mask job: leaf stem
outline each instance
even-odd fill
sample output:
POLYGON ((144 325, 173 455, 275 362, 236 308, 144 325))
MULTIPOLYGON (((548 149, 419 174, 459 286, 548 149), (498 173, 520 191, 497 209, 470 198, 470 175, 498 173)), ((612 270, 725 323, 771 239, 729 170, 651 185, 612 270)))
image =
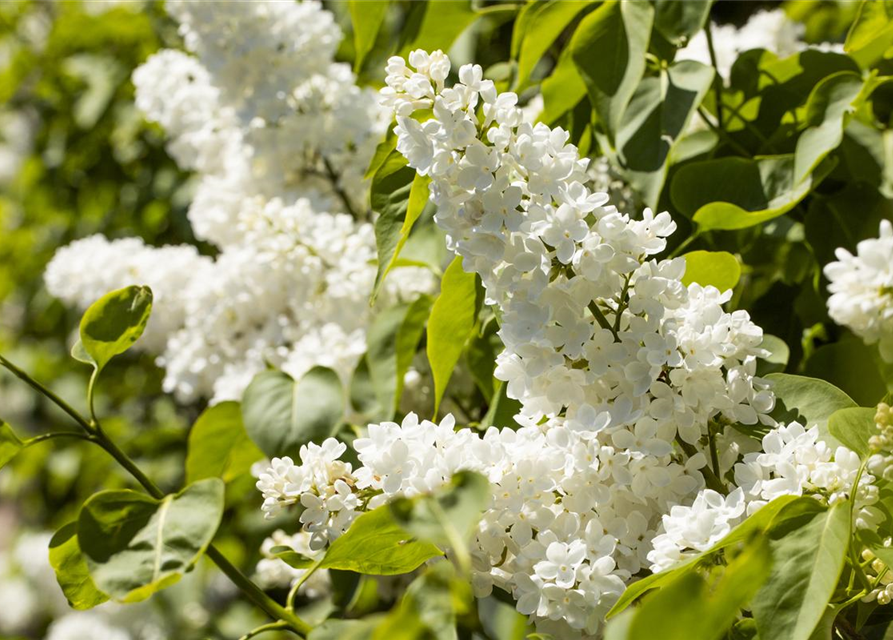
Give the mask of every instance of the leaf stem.
POLYGON ((716 440, 716 432, 712 425, 708 423, 708 438, 711 461, 712 468, 714 473, 718 479, 722 477, 718 455, 716 440))
MULTIPOLYGON (((714 474, 712 470, 705 466, 699 470, 704 478, 707 487, 726 495, 727 489, 722 481, 714 474)), ((698 453, 695 447, 681 439, 677 433, 676 441, 685 454, 690 458, 698 453)))
POLYGON ((84 418, 64 400, 44 385, 34 379, 3 356, 0 354, 0 364, 16 376, 50 400, 77 422, 88 434, 93 434, 94 431, 90 423, 84 418))
POLYGON ((318 561, 308 568, 305 571, 296 581, 289 591, 286 601, 286 611, 294 611, 294 601, 297 595, 299 589, 319 567, 322 561, 318 561))
POLYGON ((249 640, 254 637, 269 631, 288 629, 288 625, 281 621, 279 621, 262 625, 250 631, 241 637, 240 640, 249 640))
POLYGON ((722 99, 722 78, 719 72, 716 55, 713 42, 711 20, 710 22, 709 15, 704 28, 705 31, 710 59, 715 73, 713 82, 716 102, 717 121, 720 129, 724 128, 724 123, 722 99))
POLYGON ((23 447, 27 447, 38 444, 45 441, 57 438, 70 438, 79 439, 92 442, 96 442, 95 436, 85 434, 75 431, 63 431, 61 432, 53 432, 36 436, 25 440, 22 443, 23 447))
POLYGON ((620 342, 618 334, 609 322, 604 314, 598 306, 595 300, 591 300, 588 307, 598 323, 602 328, 611 331, 614 337, 615 342, 620 342))

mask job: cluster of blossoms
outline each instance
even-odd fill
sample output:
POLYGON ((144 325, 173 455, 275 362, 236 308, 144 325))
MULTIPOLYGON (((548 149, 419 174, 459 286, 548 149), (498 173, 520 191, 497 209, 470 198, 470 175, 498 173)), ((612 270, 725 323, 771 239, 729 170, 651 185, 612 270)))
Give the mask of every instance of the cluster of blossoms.
MULTIPOLYGON (((331 15, 316 2, 206 4, 173 0, 165 6, 178 23, 189 53, 161 50, 134 72, 137 106, 170 135, 169 151, 183 168, 196 171, 197 189, 188 214, 196 236, 217 246, 221 253, 213 260, 188 247, 149 248, 134 238, 110 241, 98 236, 76 242, 60 250, 45 274, 48 290, 65 301, 85 307, 109 289, 136 283, 150 285, 157 297, 143 347, 157 353, 166 373, 164 388, 186 401, 208 396, 213 402, 239 398, 254 375, 271 363, 297 378, 315 365, 331 367, 346 380, 365 349, 365 331, 370 315, 368 299, 375 276, 376 242, 371 224, 358 220, 366 196, 362 176, 387 122, 373 91, 358 88, 348 65, 332 61, 342 33, 331 15)), ((409 267, 396 270, 386 284, 381 303, 432 288, 433 280, 424 269, 409 267)))
POLYGON ((843 248, 836 249, 837 261, 825 266, 824 272, 829 280, 828 290, 831 294, 827 302, 830 317, 837 323, 847 327, 868 344, 878 344, 881 355, 886 362, 893 362, 893 226, 887 219, 880 222, 879 237, 858 242, 856 256, 843 248))
MULTIPOLYGON (((711 25, 717 69, 722 77, 729 79, 732 66, 743 52, 755 49, 763 49, 775 53, 782 58, 808 48, 843 53, 843 48, 841 44, 823 43, 816 45, 806 45, 803 41, 805 30, 804 25, 790 20, 783 9, 756 11, 740 29, 732 25, 711 25)), ((702 29, 676 54, 676 60, 694 60, 707 65, 712 64, 706 33, 702 29)))
POLYGON ((849 499, 851 493, 856 485, 854 525, 862 529, 875 529, 885 518, 875 504, 880 500, 875 477, 867 473, 860 474, 860 460, 859 455, 842 446, 835 449, 819 439, 818 426, 807 429, 796 421, 773 429, 763 437, 761 451, 747 453, 734 468, 735 488, 727 497, 709 489, 701 491, 690 506, 674 506, 662 520, 662 531, 653 541, 653 550, 648 555, 653 573, 661 571, 712 547, 729 533, 734 526, 772 500, 785 495, 809 495, 829 504, 849 499))

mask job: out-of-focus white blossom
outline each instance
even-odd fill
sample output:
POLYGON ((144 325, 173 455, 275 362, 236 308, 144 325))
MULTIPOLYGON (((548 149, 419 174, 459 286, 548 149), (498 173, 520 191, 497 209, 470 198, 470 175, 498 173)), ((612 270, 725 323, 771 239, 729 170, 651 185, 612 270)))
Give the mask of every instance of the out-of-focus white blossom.
POLYGON ((868 344, 878 344, 881 355, 888 362, 893 362, 893 226, 887 219, 880 222, 879 237, 858 242, 856 255, 842 248, 838 248, 835 253, 837 260, 825 266, 824 272, 830 282, 827 288, 831 294, 828 300, 829 315, 836 323, 848 327, 868 344))

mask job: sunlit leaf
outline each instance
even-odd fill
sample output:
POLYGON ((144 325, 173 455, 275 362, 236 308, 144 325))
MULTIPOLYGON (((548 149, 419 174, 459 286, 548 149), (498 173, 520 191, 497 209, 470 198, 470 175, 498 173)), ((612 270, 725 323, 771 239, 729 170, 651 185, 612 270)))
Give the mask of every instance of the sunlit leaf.
POLYGON ((90 575, 86 562, 78 544, 77 533, 77 522, 71 522, 60 529, 54 534, 49 544, 49 561, 54 571, 59 585, 72 608, 78 610, 90 609, 108 600, 108 596, 97 589, 90 575))
POLYGON ((186 461, 186 478, 188 483, 210 477, 219 477, 228 483, 249 474, 251 465, 265 456, 250 439, 243 423, 241 407, 237 402, 228 401, 210 407, 201 414, 190 431, 186 461))
POLYGON ((727 252, 695 251, 682 255, 686 262, 686 270, 682 281, 686 286, 691 283, 696 283, 702 286, 713 286, 722 291, 735 288, 740 277, 741 269, 739 262, 733 255, 727 252))
POLYGON ((80 325, 80 341, 84 352, 78 351, 87 354, 98 370, 102 369, 111 358, 128 350, 142 335, 151 314, 153 297, 152 292, 148 287, 131 286, 108 293, 90 306, 82 318, 80 325))

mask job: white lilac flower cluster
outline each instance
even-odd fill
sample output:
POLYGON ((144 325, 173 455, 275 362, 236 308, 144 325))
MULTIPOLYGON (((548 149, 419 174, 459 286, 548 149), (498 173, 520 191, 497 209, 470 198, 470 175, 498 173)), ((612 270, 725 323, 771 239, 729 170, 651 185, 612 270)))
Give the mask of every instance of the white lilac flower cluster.
POLYGON ((875 505, 879 499, 875 477, 867 473, 860 474, 860 460, 859 455, 842 446, 834 448, 819 439, 818 426, 807 429, 797 422, 778 426, 762 438, 762 451, 749 453, 734 467, 735 488, 726 497, 710 489, 702 490, 690 506, 676 505, 662 519, 662 531, 653 541, 654 549, 647 555, 653 572, 665 570, 682 561, 712 547, 729 533, 733 527, 775 498, 787 495, 799 496, 808 495, 830 504, 849 499, 851 493, 856 486, 854 517, 855 527, 863 529, 875 529, 885 517, 875 505))
POLYGON ((825 265, 824 272, 829 281, 828 290, 831 294, 827 303, 830 317, 837 323, 850 329, 869 345, 878 344, 880 353, 885 361, 893 363, 893 225, 887 220, 881 220, 879 237, 858 242, 856 256, 842 247, 835 250, 837 261, 825 265))
MULTIPOLYGON (((738 28, 732 25, 711 25, 717 68, 722 77, 728 79, 734 63, 743 52, 754 49, 764 49, 784 57, 809 48, 824 51, 844 52, 841 44, 823 43, 816 45, 807 45, 802 40, 805 30, 804 26, 789 19, 783 9, 761 10, 753 14, 744 25, 738 28)), ((694 60, 707 65, 712 65, 706 33, 702 30, 695 35, 676 55, 676 60, 694 60)))
MULTIPOLYGON (((361 177, 387 122, 373 91, 358 88, 348 66, 332 61, 342 32, 318 2, 242 3, 199 3, 171 0, 165 7, 178 22, 189 53, 163 49, 134 72, 137 106, 170 135, 169 151, 183 168, 197 171, 198 187, 188 213, 195 235, 221 249, 216 259, 199 256, 193 247, 148 247, 133 238, 111 241, 98 236, 79 241, 59 251, 46 272, 48 290, 66 302, 84 307, 109 290, 131 284, 150 284, 157 302, 142 347, 156 354, 166 373, 164 387, 185 402, 206 396, 214 402, 239 398, 254 375, 271 364, 298 378, 315 365, 331 367, 346 381, 365 350, 365 329, 370 317, 368 298, 377 272, 373 226, 345 213, 360 210, 366 194, 361 177)), ((381 304, 432 289, 433 277, 418 267, 398 268, 386 282, 381 304)))
POLYGON ((438 426, 409 417, 402 424, 369 425, 369 436, 354 442, 362 466, 356 470, 332 460, 333 442, 299 466, 279 459, 259 483, 268 513, 299 501, 306 509, 301 520, 322 544, 345 529, 357 507, 370 508, 392 496, 434 489, 461 468, 482 471, 494 484, 494 504, 484 518, 474 552, 478 593, 497 586, 513 594, 521 612, 532 615, 541 630, 554 625, 593 634, 630 577, 644 567, 661 517, 673 505, 689 502, 704 483, 698 470, 707 463, 701 448, 710 423, 770 424, 774 396, 754 373, 763 333, 744 312, 726 313, 721 309, 731 293, 681 283, 685 260, 657 261, 648 257, 661 252, 675 227, 668 214, 645 212, 641 221, 622 214, 586 186, 586 164, 563 130, 524 122, 514 93, 498 94, 476 64, 459 68, 459 85, 445 87, 451 64, 445 54, 416 51, 410 55, 411 70, 402 58, 391 58, 382 101, 397 112, 397 148, 419 173, 430 176, 437 223, 447 232, 448 246, 462 256, 464 267, 481 275, 489 303, 500 305, 503 351, 495 375, 508 383, 508 395, 521 401, 520 431, 491 429, 482 437, 469 430, 454 431, 451 419, 438 426), (692 449, 690 458, 673 450, 677 437, 692 449), (414 120, 414 111, 432 109, 432 119, 414 120), (307 471, 320 460, 328 466, 325 473, 307 471))

